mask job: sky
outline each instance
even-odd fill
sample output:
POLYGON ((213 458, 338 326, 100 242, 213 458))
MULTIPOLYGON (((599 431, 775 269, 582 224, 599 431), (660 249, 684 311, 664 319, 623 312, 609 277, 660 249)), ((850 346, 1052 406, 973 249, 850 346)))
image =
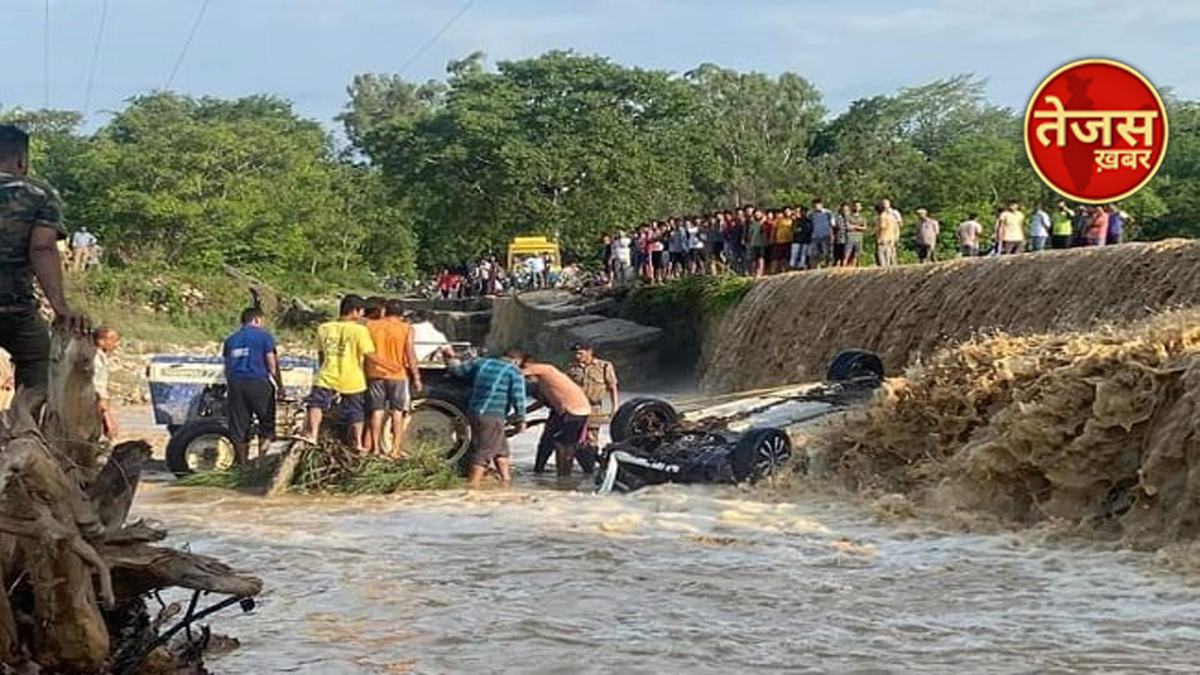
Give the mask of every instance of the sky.
POLYGON ((447 61, 481 49, 491 62, 532 57, 556 48, 607 56, 621 64, 683 72, 707 61, 741 71, 798 72, 819 87, 831 112, 843 110, 854 100, 968 72, 988 81, 988 96, 997 104, 1022 110, 1039 81, 1060 65, 1080 57, 1101 56, 1124 61, 1139 69, 1155 84, 1185 98, 1200 98, 1200 0, 441 0, 106 0, 77 0, 0 0, 0 46, 9 65, 0 81, 0 109, 50 107, 86 111, 91 129, 100 124, 129 97, 167 87, 190 94, 229 97, 268 92, 294 101, 297 111, 335 128, 334 117, 347 103, 346 87, 356 73, 398 73, 416 81, 443 77, 447 61), (195 37, 184 50, 193 25, 195 37))

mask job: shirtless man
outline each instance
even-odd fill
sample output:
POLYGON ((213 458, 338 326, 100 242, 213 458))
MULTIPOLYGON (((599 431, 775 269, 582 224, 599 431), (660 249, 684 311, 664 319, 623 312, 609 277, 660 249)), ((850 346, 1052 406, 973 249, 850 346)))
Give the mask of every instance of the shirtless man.
MULTIPOLYGON (((537 386, 540 398, 550 407, 552 412, 544 433, 546 438, 554 443, 557 474, 561 477, 571 476, 577 445, 584 441, 592 406, 584 390, 564 373, 552 365, 527 361, 520 366, 523 374, 537 386)), ((586 473, 594 467, 589 461, 582 467, 586 473)))

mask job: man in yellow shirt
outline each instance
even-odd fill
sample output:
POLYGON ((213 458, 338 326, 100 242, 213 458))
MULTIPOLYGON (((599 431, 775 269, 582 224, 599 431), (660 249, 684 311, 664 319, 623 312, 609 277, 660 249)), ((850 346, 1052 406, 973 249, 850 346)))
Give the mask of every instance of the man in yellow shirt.
POLYGON ((792 208, 786 208, 774 224, 770 273, 779 273, 787 270, 790 256, 793 237, 794 215, 792 208))
POLYGON ((399 365, 376 356, 376 350, 367 327, 361 323, 365 310, 365 301, 358 295, 346 295, 341 302, 338 319, 321 324, 317 332, 318 356, 320 369, 309 396, 305 400, 308 417, 308 439, 315 444, 324 412, 332 407, 336 398, 341 398, 341 411, 350 428, 349 446, 357 450, 362 450, 367 384, 365 364, 400 370, 399 365))

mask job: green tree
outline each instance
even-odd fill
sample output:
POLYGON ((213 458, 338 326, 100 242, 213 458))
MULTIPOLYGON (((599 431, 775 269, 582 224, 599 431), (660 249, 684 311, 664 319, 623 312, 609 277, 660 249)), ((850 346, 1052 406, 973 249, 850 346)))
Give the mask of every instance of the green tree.
POLYGON ((799 177, 814 135, 825 113, 820 92, 805 79, 793 73, 785 73, 774 79, 760 73, 742 73, 706 63, 684 75, 695 88, 700 101, 700 124, 708 133, 713 144, 714 164, 724 200, 734 206, 768 198, 775 190, 789 186, 799 177))

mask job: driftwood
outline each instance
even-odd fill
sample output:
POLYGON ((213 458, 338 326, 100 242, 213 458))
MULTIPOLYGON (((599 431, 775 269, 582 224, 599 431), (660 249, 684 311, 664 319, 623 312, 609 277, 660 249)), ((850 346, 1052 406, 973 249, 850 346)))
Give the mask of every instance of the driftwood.
MULTIPOLYGON (((142 441, 122 443, 100 464, 105 446, 97 442, 100 426, 90 381, 94 353, 89 340, 55 337, 50 385, 46 391, 20 390, 11 411, 0 420, 0 574, 5 585, 0 600, 0 672, 100 673, 141 668, 141 662, 177 658, 199 659, 195 645, 167 651, 146 616, 145 595, 160 589, 177 587, 232 596, 235 601, 259 594, 261 581, 238 573, 215 559, 150 544, 165 538, 166 533, 140 522, 124 524, 150 447, 142 441)), ((189 620, 203 615, 190 612, 189 620)))

